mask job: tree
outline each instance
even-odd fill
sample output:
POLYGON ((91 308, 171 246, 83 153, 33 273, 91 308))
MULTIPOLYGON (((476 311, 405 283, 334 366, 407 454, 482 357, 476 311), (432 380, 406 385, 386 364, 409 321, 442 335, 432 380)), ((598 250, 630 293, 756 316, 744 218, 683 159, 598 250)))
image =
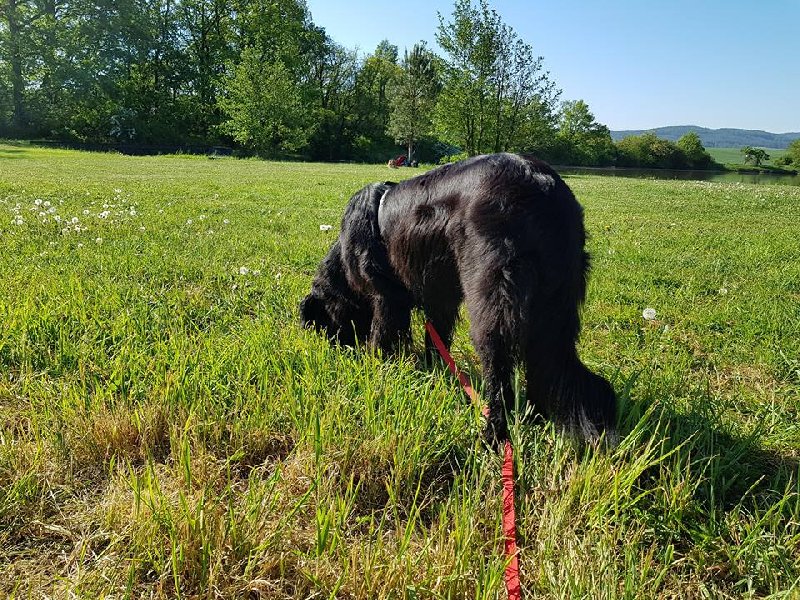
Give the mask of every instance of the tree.
POLYGON ((30 22, 29 14, 32 9, 31 2, 27 2, 15 0, 2 0, 0 15, 3 19, 0 23, 0 39, 2 52, 0 56, 8 57, 2 61, 7 62, 10 80, 12 113, 11 122, 13 129, 20 131, 26 126, 26 118, 24 101, 25 79, 25 40, 29 39, 27 30, 30 22))
POLYGON ((706 169, 710 167, 714 164, 714 160, 704 147, 697 133, 693 132, 689 132, 681 137, 676 144, 679 149, 683 152, 686 158, 687 164, 690 168, 706 169))
POLYGON ((388 127, 389 134, 393 136, 396 142, 407 146, 407 157, 410 162, 414 155, 414 144, 431 131, 433 111, 439 86, 435 63, 435 56, 428 50, 424 42, 416 44, 410 53, 405 53, 401 71, 394 86, 392 87, 391 110, 388 127))
POLYGON ((550 113, 560 93, 543 70, 543 59, 534 57, 531 46, 520 40, 514 30, 503 23, 496 11, 490 9, 487 0, 478 0, 478 7, 473 6, 471 0, 456 0, 451 22, 446 22, 440 13, 436 39, 447 55, 443 60, 442 90, 437 103, 434 119, 437 134, 446 142, 456 145, 469 155, 485 152, 521 149, 528 141, 524 133, 544 124, 531 122, 550 113))
POLYGON ((741 152, 744 156, 744 164, 752 163, 754 166, 759 167, 762 162, 769 160, 770 156, 764 149, 751 147, 752 146, 746 146, 741 149, 741 152))
POLYGON ((262 62, 260 52, 251 46, 242 52, 241 61, 235 68, 227 84, 227 95, 220 100, 221 108, 228 117, 222 126, 224 131, 246 147, 264 156, 273 156, 283 153, 296 151, 306 144, 309 132, 308 125, 308 114, 297 87, 289 70, 280 62, 262 62))
POLYGON ((796 167, 800 167, 800 138, 793 141, 788 147, 786 156, 790 159, 792 165, 796 167))
POLYGON ((595 118, 584 100, 563 102, 561 111, 558 136, 564 141, 567 154, 567 160, 579 165, 600 165, 611 164, 615 156, 615 148, 608 127, 596 122, 595 118))
POLYGON ((674 143, 657 137, 654 133, 648 132, 638 136, 628 136, 616 144, 618 152, 618 162, 624 166, 648 168, 662 168, 673 169, 685 167, 683 154, 674 143))

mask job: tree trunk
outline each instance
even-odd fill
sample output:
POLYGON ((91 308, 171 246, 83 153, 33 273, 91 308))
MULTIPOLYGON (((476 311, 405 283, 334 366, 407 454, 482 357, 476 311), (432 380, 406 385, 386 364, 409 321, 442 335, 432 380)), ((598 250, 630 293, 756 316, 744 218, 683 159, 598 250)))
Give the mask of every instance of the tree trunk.
POLYGON ((21 42, 22 44, 17 0, 6 0, 4 11, 8 25, 9 39, 9 54, 8 58, 11 65, 12 99, 13 109, 12 124, 17 131, 21 131, 25 126, 24 107, 24 84, 22 63, 21 42))

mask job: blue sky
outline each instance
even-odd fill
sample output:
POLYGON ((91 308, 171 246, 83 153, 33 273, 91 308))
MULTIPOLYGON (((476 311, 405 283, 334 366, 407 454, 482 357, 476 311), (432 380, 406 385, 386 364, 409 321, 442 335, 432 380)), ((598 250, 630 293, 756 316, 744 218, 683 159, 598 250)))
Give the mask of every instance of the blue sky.
MULTIPOLYGON (((714 128, 728 127, 764 130, 779 133, 800 131, 800 0, 729 1, 715 0, 604 0, 558 1, 490 0, 490 4, 545 61, 545 66, 563 92, 562 99, 584 99, 598 120, 613 129, 644 129, 670 125, 696 125, 714 128)), ((435 40, 439 11, 448 21, 453 9, 453 0, 306 0, 314 21, 340 44, 369 54, 383 38, 403 49, 425 39, 438 52, 435 40)))

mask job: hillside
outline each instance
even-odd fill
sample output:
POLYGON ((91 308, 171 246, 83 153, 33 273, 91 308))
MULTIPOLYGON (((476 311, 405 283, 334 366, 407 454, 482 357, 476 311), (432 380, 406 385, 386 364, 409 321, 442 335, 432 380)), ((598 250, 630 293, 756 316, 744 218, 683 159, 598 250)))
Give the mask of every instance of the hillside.
POLYGON ((675 126, 660 127, 648 130, 631 130, 611 131, 612 140, 617 141, 632 135, 640 135, 648 131, 655 133, 659 137, 672 141, 676 141, 682 136, 691 131, 696 132, 706 148, 725 148, 749 146, 782 149, 786 149, 793 140, 800 138, 800 132, 783 133, 779 134, 758 130, 750 130, 729 128, 719 129, 712 129, 691 125, 675 126))

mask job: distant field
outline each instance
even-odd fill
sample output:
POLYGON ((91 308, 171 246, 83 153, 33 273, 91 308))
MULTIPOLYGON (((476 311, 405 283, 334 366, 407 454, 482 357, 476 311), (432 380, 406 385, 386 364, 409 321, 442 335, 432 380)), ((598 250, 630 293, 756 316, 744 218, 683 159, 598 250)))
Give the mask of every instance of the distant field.
MULTIPOLYGON (((410 176, 417 170, 367 166, 282 163, 189 157, 131 157, 0 145, 0 515, 0 598, 442 598, 504 599, 499 459, 480 446, 480 412, 466 403, 456 383, 444 369, 426 370, 415 353, 389 361, 365 352, 340 351, 297 325, 297 304, 334 237, 348 196, 369 181, 410 176)), ((525 598, 792 598, 800 580, 800 237, 800 188, 574 176, 567 180, 585 207, 593 265, 580 352, 590 366, 611 378, 620 397, 619 447, 586 451, 546 425, 516 422, 517 514, 525 598), (641 318, 647 307, 656 309, 655 321, 641 318)), ((464 323, 454 342, 455 359, 481 381, 464 323)), ((415 351, 422 345, 421 318, 417 320, 415 351)))
MULTIPOLYGON (((744 164, 744 157, 741 152, 741 148, 707 148, 707 150, 714 160, 722 164, 744 164)), ((765 163, 772 165, 776 159, 786 154, 787 150, 783 149, 764 148, 771 158, 765 163)))

